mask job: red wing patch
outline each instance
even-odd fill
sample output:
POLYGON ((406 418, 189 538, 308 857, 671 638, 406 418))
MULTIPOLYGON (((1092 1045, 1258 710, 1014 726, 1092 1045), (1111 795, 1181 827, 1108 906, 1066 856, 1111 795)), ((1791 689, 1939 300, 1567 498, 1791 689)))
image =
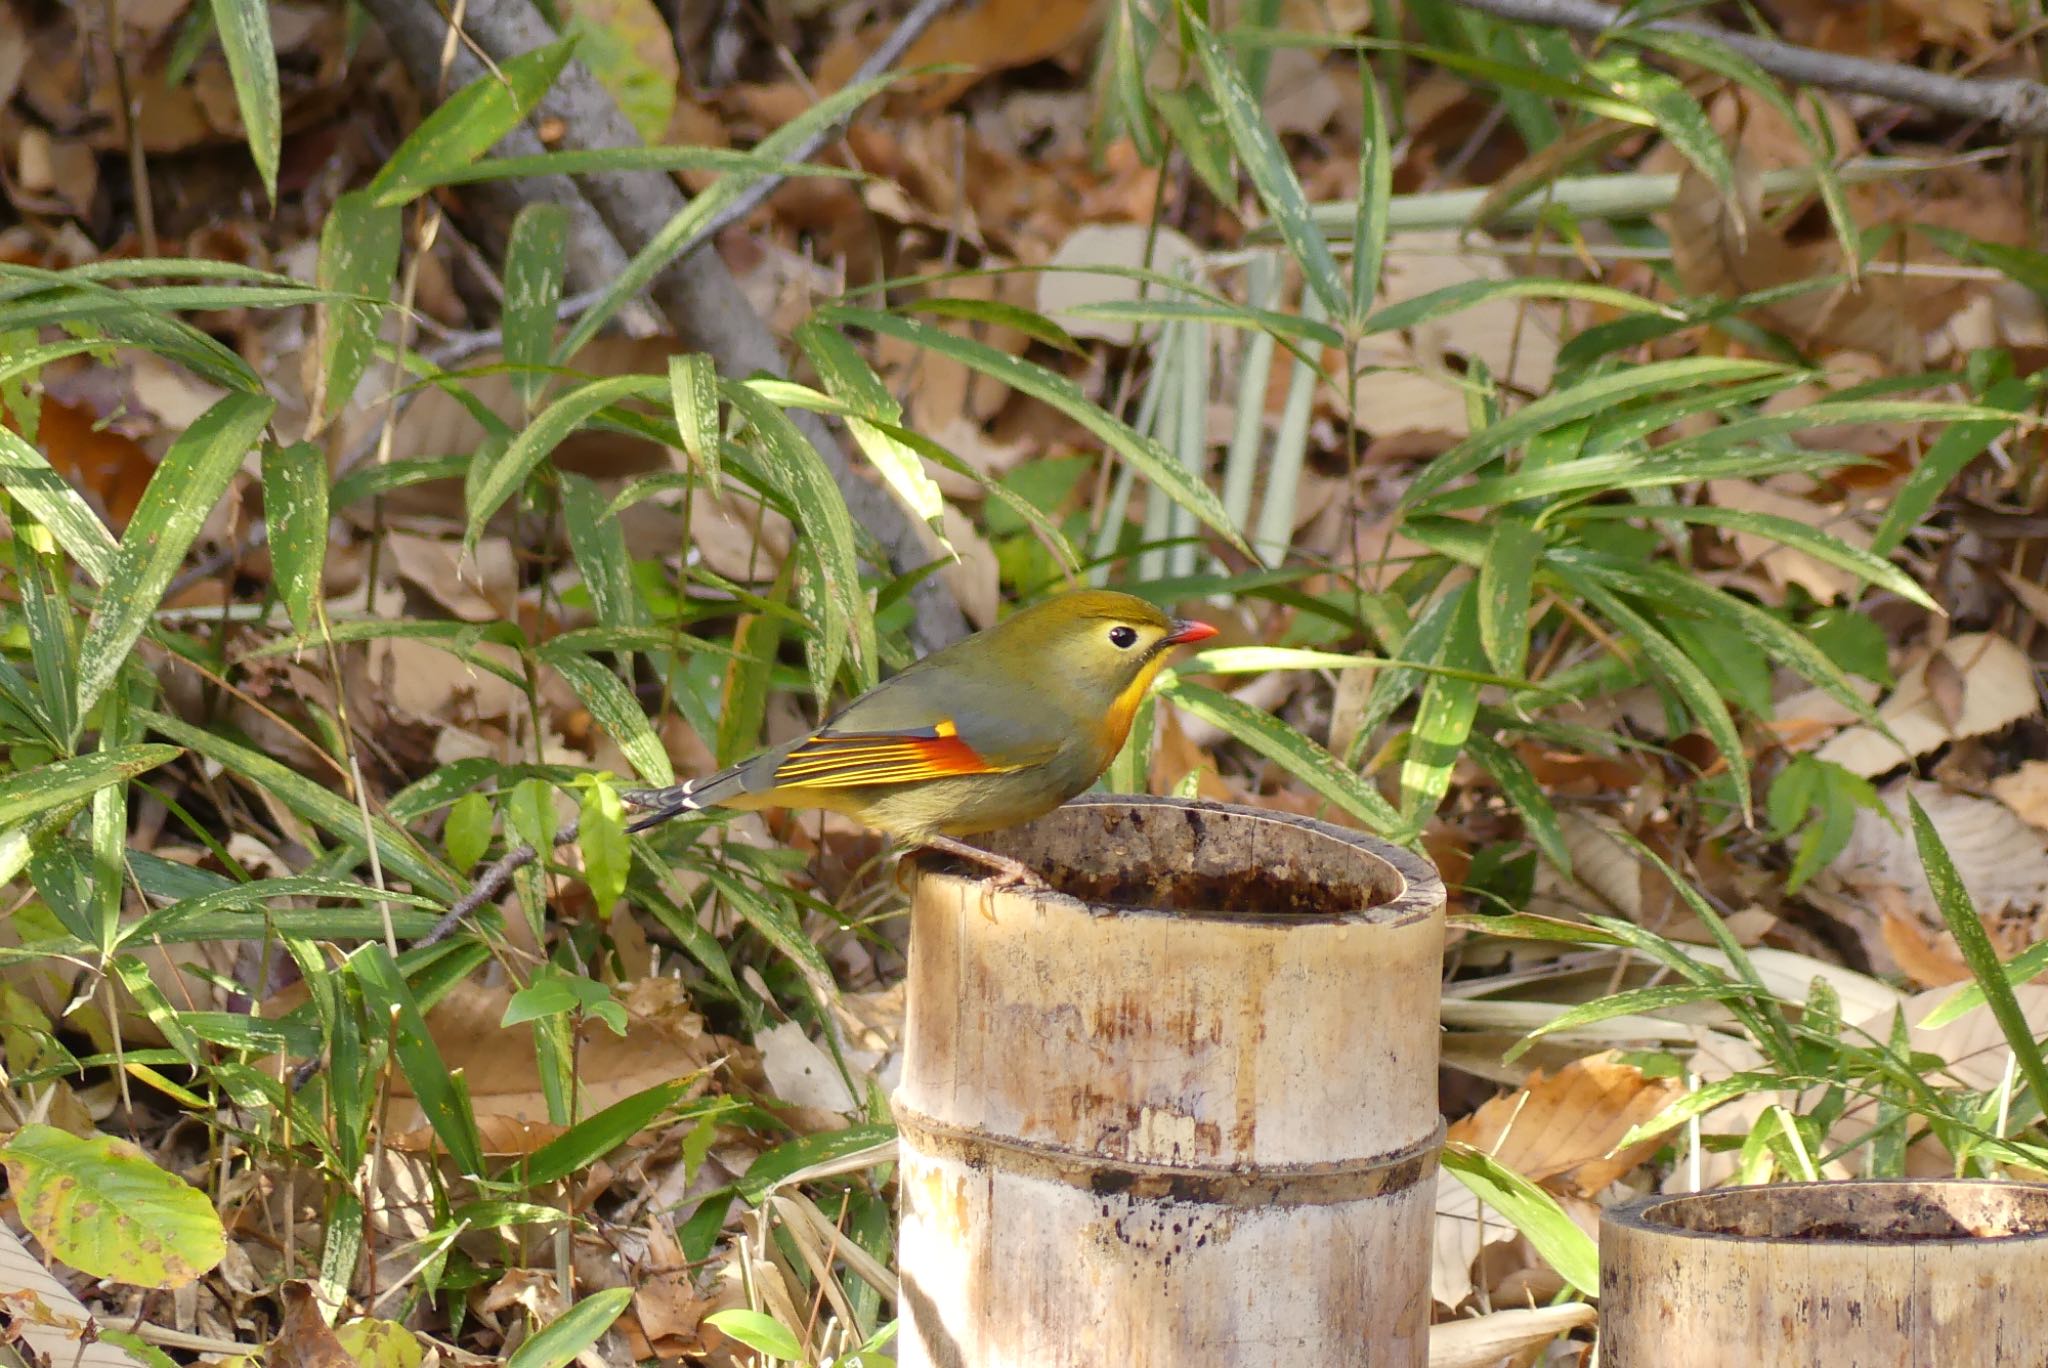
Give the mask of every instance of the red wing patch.
POLYGON ((840 733, 815 735, 791 753, 775 771, 774 780, 778 787, 836 788, 876 784, 898 784, 953 776, 999 772, 1009 767, 992 765, 960 738, 951 723, 941 723, 937 727, 912 732, 840 733))

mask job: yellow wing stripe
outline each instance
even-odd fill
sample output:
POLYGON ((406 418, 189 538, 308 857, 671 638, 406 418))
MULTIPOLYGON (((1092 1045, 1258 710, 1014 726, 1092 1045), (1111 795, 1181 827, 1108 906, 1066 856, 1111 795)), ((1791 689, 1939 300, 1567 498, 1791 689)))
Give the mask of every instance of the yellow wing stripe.
POLYGON ((970 774, 1001 772, 1011 767, 992 765, 959 738, 956 726, 942 721, 926 735, 892 733, 814 737, 797 749, 777 769, 773 778, 778 785, 820 788, 912 782, 970 774))

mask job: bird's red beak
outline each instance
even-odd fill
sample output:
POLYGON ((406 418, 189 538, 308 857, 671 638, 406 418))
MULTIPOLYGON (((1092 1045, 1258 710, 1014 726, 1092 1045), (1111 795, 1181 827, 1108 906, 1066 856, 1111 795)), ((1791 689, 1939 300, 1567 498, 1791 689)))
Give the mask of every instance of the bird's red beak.
POLYGON ((1205 622, 1190 620, 1175 620, 1171 623, 1172 631, 1164 639, 1164 644, 1171 646, 1198 642, 1217 635, 1218 629, 1214 626, 1205 622))

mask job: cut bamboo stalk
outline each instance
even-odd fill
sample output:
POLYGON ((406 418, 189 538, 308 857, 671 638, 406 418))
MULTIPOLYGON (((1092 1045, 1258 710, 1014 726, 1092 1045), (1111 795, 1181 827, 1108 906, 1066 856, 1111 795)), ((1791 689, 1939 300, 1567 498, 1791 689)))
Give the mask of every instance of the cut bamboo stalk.
POLYGON ((904 1073, 893 1101, 900 1134, 901 1363, 907 1368, 1052 1368, 1065 1365, 1420 1368, 1427 1360, 1428 1272, 1440 1123, 1436 1091, 1444 890, 1422 859, 1361 833, 1278 813, 1173 799, 1092 798, 980 842, 1041 872, 1052 888, 995 888, 979 869, 928 853, 915 863, 904 1073))
POLYGON ((1974 1181, 1888 1180, 1776 1185, 1642 1199, 1607 1210, 1601 1221, 1601 1362, 1604 1368, 1719 1368, 1731 1364, 1768 1364, 1794 1368, 2035 1368, 2048 1363, 2048 1301, 2038 1290, 2048 1278, 2048 1185, 1974 1181))

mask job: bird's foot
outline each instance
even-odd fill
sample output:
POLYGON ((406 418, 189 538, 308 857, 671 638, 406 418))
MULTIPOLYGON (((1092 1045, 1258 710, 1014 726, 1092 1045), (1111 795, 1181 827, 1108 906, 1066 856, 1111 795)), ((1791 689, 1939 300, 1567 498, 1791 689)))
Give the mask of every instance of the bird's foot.
POLYGON ((1021 862, 949 837, 934 835, 925 838, 922 843, 929 848, 944 851, 988 868, 996 876, 988 882, 991 888, 1030 888, 1045 889, 1051 887, 1042 876, 1021 862))

